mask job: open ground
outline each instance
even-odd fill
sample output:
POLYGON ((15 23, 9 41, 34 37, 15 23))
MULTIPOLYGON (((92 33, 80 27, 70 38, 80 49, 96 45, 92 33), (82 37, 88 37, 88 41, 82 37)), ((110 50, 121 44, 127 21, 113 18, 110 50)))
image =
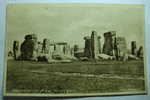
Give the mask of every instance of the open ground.
POLYGON ((7 89, 7 93, 49 93, 53 94, 58 93, 103 93, 116 92, 143 91, 145 90, 144 75, 144 65, 143 61, 129 61, 125 62, 117 61, 90 61, 80 62, 80 61, 69 63, 56 63, 50 64, 45 62, 41 62, 23 61, 8 60, 7 63, 7 81, 6 85, 7 89))

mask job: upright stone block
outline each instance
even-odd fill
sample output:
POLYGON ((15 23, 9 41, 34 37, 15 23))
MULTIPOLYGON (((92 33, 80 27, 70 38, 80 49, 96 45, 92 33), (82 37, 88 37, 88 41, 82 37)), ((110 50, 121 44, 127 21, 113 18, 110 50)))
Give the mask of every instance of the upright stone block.
POLYGON ((71 55, 71 51, 72 53, 70 45, 66 44, 64 44, 63 47, 63 54, 66 55, 71 55))
POLYGON ((127 52, 127 46, 125 37, 117 37, 117 39, 118 49, 123 52, 127 52))
POLYGON ((140 46, 137 52, 137 57, 143 59, 143 48, 144 47, 140 46))
MULTIPOLYGON (((20 47, 21 53, 21 59, 24 60, 36 60, 37 54, 37 49, 38 45, 37 40, 36 41, 37 37, 36 38, 35 40, 35 37, 33 38, 33 34, 28 34, 30 35, 26 35, 25 38, 24 42, 21 44, 21 49, 20 47)), ((34 35, 34 37, 35 36, 37 35, 34 35)))
POLYGON ((75 48, 71 47, 71 56, 74 56, 74 49, 75 48))
POLYGON ((97 32, 96 31, 92 31, 91 38, 91 44, 92 58, 94 59, 98 59, 99 49, 98 43, 98 39, 97 32))
POLYGON ((16 61, 19 55, 19 41, 14 41, 13 44, 13 52, 14 58, 16 61))
POLYGON ((66 47, 66 55, 71 55, 71 50, 70 45, 67 44, 66 47))
POLYGON ((101 38, 102 37, 98 36, 98 42, 99 54, 103 53, 102 52, 101 47, 101 38))
POLYGON ((63 45, 63 54, 67 54, 67 45, 63 45))
POLYGON ((47 54, 51 53, 50 52, 50 40, 49 39, 45 39, 43 40, 42 53, 47 54))
POLYGON ((121 59, 122 58, 123 61, 124 57, 127 53, 127 46, 125 37, 117 37, 116 40, 117 45, 118 55, 121 59))
POLYGON ((117 61, 118 59, 119 61, 119 51, 117 39, 115 36, 114 41, 114 55, 117 61))
POLYGON ((54 51, 60 54, 62 53, 61 48, 61 46, 57 44, 54 44, 54 51))
POLYGON ((113 36, 117 36, 116 35, 115 31, 110 31, 112 32, 108 32, 104 33, 104 42, 103 49, 103 53, 108 55, 113 56, 113 50, 114 44, 114 40, 113 36))
POLYGON ((92 54, 91 45, 91 39, 88 35, 87 37, 84 37, 85 43, 84 53, 85 57, 92 58, 92 54))
POLYGON ((43 43, 42 42, 38 42, 38 49, 37 50, 38 56, 40 56, 42 52, 43 43))
POLYGON ((78 58, 77 52, 79 51, 79 46, 78 45, 74 45, 74 56, 78 58))
POLYGON ((131 54, 136 56, 137 46, 136 45, 136 41, 132 41, 131 44, 131 54))

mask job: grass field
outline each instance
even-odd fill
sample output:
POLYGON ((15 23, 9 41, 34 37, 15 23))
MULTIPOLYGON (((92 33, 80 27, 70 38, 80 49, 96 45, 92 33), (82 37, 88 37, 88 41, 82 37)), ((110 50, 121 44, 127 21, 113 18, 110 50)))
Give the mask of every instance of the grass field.
POLYGON ((103 61, 95 62, 97 61, 84 62, 62 63, 49 64, 44 62, 40 62, 20 61, 8 60, 7 63, 7 83, 6 85, 7 89, 7 93, 96 93, 123 92, 136 91, 140 91, 145 90, 144 79, 144 66, 143 61, 130 61, 126 62, 112 61, 103 61))

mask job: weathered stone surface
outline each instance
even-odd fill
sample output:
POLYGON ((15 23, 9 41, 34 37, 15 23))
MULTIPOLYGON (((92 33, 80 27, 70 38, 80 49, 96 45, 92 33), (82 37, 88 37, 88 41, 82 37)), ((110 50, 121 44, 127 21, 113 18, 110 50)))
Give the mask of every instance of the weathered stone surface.
POLYGON ((54 44, 54 51, 60 54, 64 51, 61 51, 61 46, 57 44, 54 44))
POLYGON ((131 60, 136 60, 140 59, 136 56, 131 54, 132 55, 128 55, 128 59, 131 60))
POLYGON ((101 52, 101 40, 100 42, 101 37, 99 36, 97 36, 97 32, 96 31, 92 31, 91 37, 88 36, 84 37, 85 43, 84 52, 84 56, 88 58, 97 59, 98 59, 98 54, 102 53, 101 52))
POLYGON ((103 53, 102 52, 101 47, 101 39, 100 41, 101 37, 99 35, 98 37, 98 42, 99 54, 103 53))
POLYGON ((26 35, 25 38, 24 42, 21 44, 21 49, 20 47, 21 52, 21 56, 20 59, 25 60, 36 60, 37 54, 37 50, 38 46, 37 39, 36 35, 32 35, 34 34, 30 35, 26 35))
POLYGON ((74 56, 78 58, 78 53, 77 53, 79 50, 79 46, 78 45, 74 45, 74 56))
POLYGON ((47 54, 51 53, 50 52, 50 40, 49 39, 45 39, 43 40, 42 53, 47 54))
POLYGON ((136 54, 137 50, 136 41, 132 41, 131 44, 131 54, 134 55, 138 55, 136 54))
POLYGON ((108 55, 104 54, 100 54, 97 56, 101 59, 106 60, 113 60, 114 58, 115 57, 108 55))
POLYGON ((75 48, 71 47, 71 56, 74 56, 74 49, 75 48))
POLYGON ((116 40, 117 48, 118 52, 119 60, 124 60, 127 52, 127 48, 126 41, 125 37, 117 37, 116 40))
POLYGON ((14 41, 13 44, 13 51, 14 59, 17 60, 19 56, 19 41, 14 41))
POLYGON ((22 60, 30 60, 33 56, 34 44, 33 40, 28 40, 24 41, 21 45, 21 56, 22 60))
POLYGON ((91 39, 88 35, 87 37, 84 37, 85 43, 84 53, 85 57, 92 58, 92 54, 91 45, 91 39))
POLYGON ((39 57, 42 52, 43 43, 42 42, 38 42, 37 46, 38 45, 37 50, 37 54, 39 57))
POLYGON ((37 35, 35 34, 29 34, 25 36, 24 39, 27 40, 31 40, 32 38, 32 40, 37 42, 37 35))
POLYGON ((63 54, 66 55, 71 55, 71 50, 70 45, 66 44, 67 45, 63 45, 63 54))
MULTIPOLYGON (((55 60, 76 60, 76 57, 69 55, 62 54, 58 54, 55 52, 54 51, 52 58, 55 60)), ((49 59, 49 61, 50 61, 50 60, 49 59)))
POLYGON ((116 60, 119 60, 119 52, 117 39, 115 36, 114 41, 114 55, 116 60))
POLYGON ((104 42, 103 49, 103 53, 108 55, 113 56, 113 49, 114 43, 113 36, 114 36, 117 34, 113 31, 109 32, 104 33, 104 42))
POLYGON ((141 58, 142 60, 143 58, 143 48, 144 47, 140 46, 137 52, 137 57, 141 58))
POLYGON ((91 38, 91 46, 92 54, 92 58, 97 59, 98 59, 99 50, 98 39, 97 32, 96 31, 92 31, 91 38))

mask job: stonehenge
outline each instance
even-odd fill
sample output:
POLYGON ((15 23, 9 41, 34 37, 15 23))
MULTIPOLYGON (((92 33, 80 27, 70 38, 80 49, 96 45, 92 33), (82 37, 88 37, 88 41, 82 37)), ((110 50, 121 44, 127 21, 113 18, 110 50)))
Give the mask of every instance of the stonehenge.
POLYGON ((105 32, 103 35, 104 37, 104 42, 102 46, 101 40, 101 36, 98 35, 96 31, 91 31, 91 34, 92 35, 83 37, 84 41, 84 48, 80 48, 79 45, 75 44, 72 48, 67 42, 53 42, 49 40, 51 39, 45 38, 44 38, 42 42, 38 41, 37 35, 35 34, 29 34, 25 35, 24 40, 21 44, 22 45, 19 45, 19 41, 14 41, 13 44, 13 52, 14 60, 28 60, 41 61, 54 62, 58 62, 55 60, 60 60, 66 62, 70 62, 71 60, 75 60, 79 59, 82 60, 86 60, 90 59, 97 60, 101 59, 118 60, 124 61, 128 59, 128 58, 135 59, 139 59, 137 58, 143 59, 143 48, 141 45, 137 51, 136 41, 132 41, 131 44, 131 53, 128 52, 126 41, 125 37, 117 36, 116 37, 116 32, 114 31, 105 32))
MULTIPOLYGON (((39 42, 36 35, 34 34, 29 34, 24 37, 24 39, 25 39, 21 45, 20 48, 21 53, 20 56, 20 60, 33 60, 37 61, 35 60, 46 61, 52 61, 52 59, 57 59, 55 60, 64 59, 73 59, 73 57, 71 57, 71 49, 69 45, 65 42, 50 42, 50 40, 46 38, 42 40, 44 41, 43 42, 39 42)), ((16 59, 16 53, 19 51, 18 42, 14 41, 14 45, 13 49, 15 56, 14 56, 15 58, 13 59, 16 59)))

